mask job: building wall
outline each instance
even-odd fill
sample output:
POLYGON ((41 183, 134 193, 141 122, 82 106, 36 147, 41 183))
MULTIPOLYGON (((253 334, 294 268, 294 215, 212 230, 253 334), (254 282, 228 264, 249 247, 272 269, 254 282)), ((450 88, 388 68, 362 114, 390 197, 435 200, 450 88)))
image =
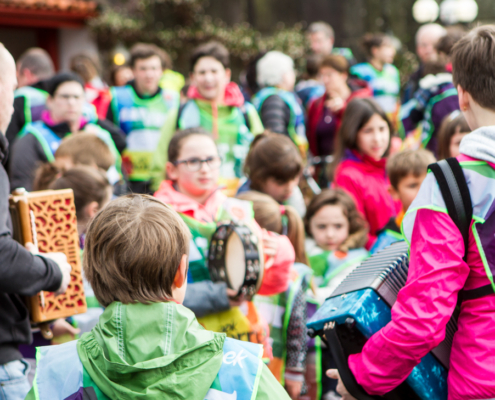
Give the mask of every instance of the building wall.
POLYGON ((88 28, 83 28, 79 29, 59 29, 59 64, 61 70, 68 70, 71 57, 78 54, 83 53, 98 57, 98 48, 95 41, 90 34, 88 28))

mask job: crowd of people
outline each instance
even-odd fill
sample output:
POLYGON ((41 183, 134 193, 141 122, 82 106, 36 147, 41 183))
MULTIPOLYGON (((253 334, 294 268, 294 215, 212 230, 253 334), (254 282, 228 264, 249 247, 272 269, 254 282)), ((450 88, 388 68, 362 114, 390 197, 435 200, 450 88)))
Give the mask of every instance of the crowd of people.
MULTIPOLYGON (((392 323, 369 340, 362 352, 348 358, 355 379, 371 395, 383 395, 403 381, 422 357, 440 342, 461 290, 493 282, 493 182, 494 154, 495 27, 486 25, 469 32, 427 23, 415 35, 420 68, 405 81, 394 64, 397 40, 384 34, 365 34, 362 43, 367 62, 357 63, 351 49, 334 47, 334 31, 326 22, 311 23, 307 35, 311 50, 304 75, 298 81, 293 59, 277 50, 258 55, 241 75, 241 86, 232 80, 229 51, 219 42, 203 43, 191 52, 188 79, 177 73, 167 52, 153 44, 137 43, 130 50, 129 64, 113 68, 107 84, 98 61, 83 53, 72 58, 69 71, 55 73, 50 56, 40 48, 29 49, 15 63, 6 48, 0 47, 0 158, 4 167, 0 171, 0 394, 6 399, 147 399, 164 397, 182 399, 352 399, 340 379, 324 341, 307 337, 306 322, 359 263, 395 242, 406 240, 411 245, 409 278, 394 307, 392 323), (18 187, 30 190, 73 189, 84 271, 84 288, 89 312, 51 322, 54 338, 51 342, 32 329, 22 297, 43 290, 64 293, 71 267, 60 253, 34 254, 13 241, 8 211, 8 194, 18 187), (212 279, 207 253, 216 228, 227 221, 248 227, 257 241, 265 265, 262 280, 254 297, 212 279), (448 213, 428 165, 457 156, 465 172, 473 204, 473 224, 468 249, 448 213)), ((490 296, 463 302, 451 359, 449 394, 450 400, 495 398, 492 341, 495 300, 490 296)), ((248 267, 239 264, 239 275, 248 267)))

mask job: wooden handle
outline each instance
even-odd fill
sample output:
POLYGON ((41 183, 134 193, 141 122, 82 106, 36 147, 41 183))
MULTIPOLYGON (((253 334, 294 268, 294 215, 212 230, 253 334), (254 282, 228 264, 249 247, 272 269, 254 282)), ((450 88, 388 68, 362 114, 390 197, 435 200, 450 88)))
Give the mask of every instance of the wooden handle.
POLYGON ((20 224, 22 236, 24 243, 21 244, 25 245, 28 241, 29 242, 33 243, 33 239, 31 225, 29 208, 28 204, 27 199, 23 198, 17 202, 17 208, 18 208, 20 224))

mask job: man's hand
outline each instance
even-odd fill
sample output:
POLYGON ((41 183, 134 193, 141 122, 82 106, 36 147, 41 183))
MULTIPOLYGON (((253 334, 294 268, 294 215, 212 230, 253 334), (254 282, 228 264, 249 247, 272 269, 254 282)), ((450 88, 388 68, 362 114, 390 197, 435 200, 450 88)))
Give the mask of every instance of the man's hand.
POLYGON ((285 388, 289 395, 292 400, 297 400, 299 397, 302 389, 303 383, 302 381, 296 381, 285 379, 285 388))
POLYGON ((330 378, 333 379, 338 379, 338 382, 336 390, 341 395, 343 400, 358 400, 352 396, 347 390, 344 385, 340 377, 339 373, 337 369, 331 369, 326 371, 326 375, 330 378))
POLYGON ((76 335, 80 333, 80 329, 76 328, 69 323, 65 320, 65 319, 62 318, 55 320, 53 324, 52 331, 54 336, 57 337, 67 334, 69 334, 74 340, 76 335))
POLYGON ((345 102, 342 98, 338 97, 333 97, 326 101, 325 104, 326 108, 327 108, 332 112, 337 112, 341 110, 344 106, 345 102))
MULTIPOLYGON (((61 253, 43 253, 42 256, 53 261, 57 264, 60 269, 62 273, 62 281, 60 286, 55 293, 56 296, 65 293, 69 284, 71 280, 71 276, 70 273, 72 269, 71 265, 67 262, 67 258, 65 254, 61 253)), ((25 247, 30 252, 35 255, 40 255, 37 248, 31 243, 26 243, 25 247)))

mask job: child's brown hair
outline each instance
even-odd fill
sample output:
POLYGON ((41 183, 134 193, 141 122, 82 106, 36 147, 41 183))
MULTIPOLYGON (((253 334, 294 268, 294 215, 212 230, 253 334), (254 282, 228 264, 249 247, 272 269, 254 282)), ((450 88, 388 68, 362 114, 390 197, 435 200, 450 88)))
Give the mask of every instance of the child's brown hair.
POLYGON ((196 127, 177 131, 172 138, 169 143, 167 153, 168 151, 168 162, 174 163, 178 160, 184 141, 188 138, 196 135, 205 136, 209 137, 212 141, 211 134, 202 127, 196 127))
POLYGON ((451 157, 450 150, 450 146, 452 137, 457 133, 467 133, 472 132, 463 114, 459 111, 455 111, 448 116, 444 118, 440 127, 438 138, 438 159, 440 160, 445 159, 451 157))
POLYGON ((336 138, 336 148, 333 161, 329 168, 329 176, 331 181, 337 166, 342 160, 347 149, 352 150, 358 150, 357 143, 358 133, 368 122, 375 114, 379 115, 387 124, 390 132, 389 145, 383 156, 387 157, 390 150, 390 146, 393 133, 393 129, 389 119, 383 110, 376 101, 370 98, 358 98, 351 101, 348 105, 344 113, 341 125, 336 138))
POLYGON ((308 265, 308 261, 305 253, 304 242, 305 237, 304 232, 304 226, 301 218, 295 209, 290 206, 282 206, 274 200, 271 196, 255 191, 247 191, 238 195, 237 198, 252 202, 256 221, 262 228, 280 234, 284 234, 284 228, 283 215, 287 216, 287 230, 286 234, 294 248, 296 256, 296 261, 308 265))
POLYGON ((384 45, 384 44, 391 43, 391 37, 383 33, 366 33, 362 39, 361 43, 368 57, 372 57, 372 48, 378 48, 384 45))
POLYGON ((352 197, 341 189, 326 189, 313 198, 308 206, 304 220, 305 229, 308 236, 312 237, 310 229, 310 223, 315 214, 323 207, 329 205, 333 205, 340 206, 344 214, 347 218, 349 222, 349 236, 339 248, 340 251, 346 252, 351 249, 363 247, 367 243, 368 225, 359 212, 352 197))
POLYGON ((394 189, 398 191, 398 186, 401 180, 411 174, 417 177, 427 173, 428 165, 436 162, 435 156, 429 151, 425 149, 419 149, 417 150, 406 150, 395 154, 388 159, 386 167, 387 173, 391 184, 394 189))
POLYGON ((299 176, 303 169, 303 161, 299 150, 288 136, 281 134, 265 131, 264 133, 256 136, 251 144, 250 149, 245 161, 244 171, 251 181, 251 189, 258 191, 262 191, 262 187, 266 180, 271 177, 279 183, 284 184, 294 179, 299 176))
POLYGON ((484 108, 495 110, 495 67, 493 60, 495 52, 495 25, 484 25, 472 30, 455 44, 452 53, 453 79, 455 86, 460 86, 471 95, 474 101, 484 108))
POLYGON ((63 139, 55 153, 55 158, 67 157, 71 159, 74 165, 86 165, 93 166, 95 165, 106 172, 115 162, 115 158, 108 146, 104 141, 94 134, 92 133, 81 132, 63 139))
POLYGON ((100 208, 108 201, 111 194, 111 186, 103 172, 94 168, 82 165, 74 167, 66 171, 61 170, 53 164, 48 163, 39 167, 37 171, 33 187, 34 190, 42 190, 51 189, 55 190, 62 189, 72 189, 74 193, 74 198, 77 220, 84 220, 83 210, 85 206, 95 201, 97 202, 100 208))
POLYGON ((84 272, 94 291, 95 297, 104 308, 114 301, 119 301, 125 304, 136 303, 162 302, 172 297, 172 286, 183 255, 189 253, 190 232, 181 218, 169 206, 150 196, 133 194, 121 197, 111 202, 95 216, 87 231, 83 264, 84 272))

